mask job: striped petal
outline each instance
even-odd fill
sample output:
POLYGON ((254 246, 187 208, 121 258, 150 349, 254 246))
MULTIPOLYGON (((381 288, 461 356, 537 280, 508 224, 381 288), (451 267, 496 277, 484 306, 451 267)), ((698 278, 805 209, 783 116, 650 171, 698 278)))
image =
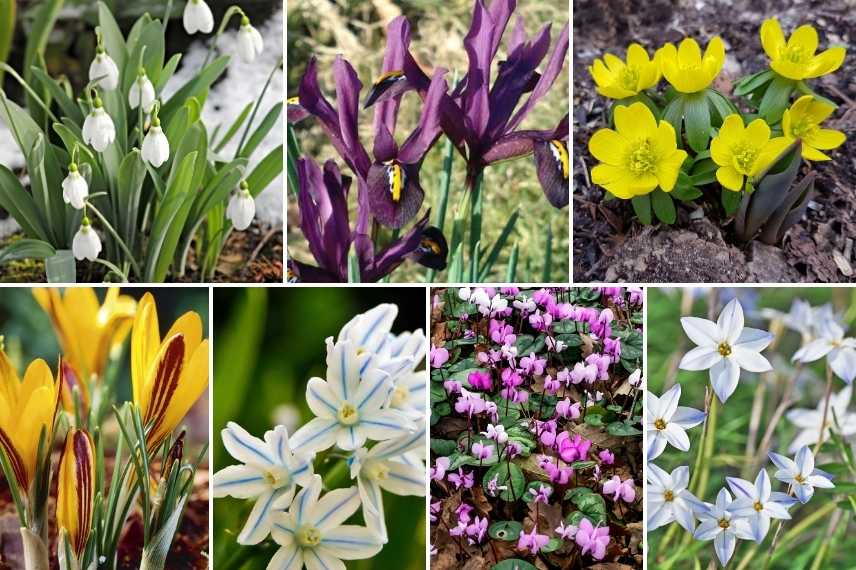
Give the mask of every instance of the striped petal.
POLYGON ((387 336, 398 313, 398 307, 393 304, 380 304, 372 309, 353 318, 342 328, 338 337, 338 341, 347 340, 353 341, 355 346, 364 351, 373 352, 379 352, 380 347, 387 341, 387 336))
POLYGON ((317 547, 304 549, 304 563, 307 570, 345 570, 346 566, 343 562, 320 548, 317 547))
POLYGON ((394 387, 387 372, 376 368, 372 368, 360 383, 355 396, 354 402, 360 412, 364 413, 368 411, 377 410, 385 403, 390 393, 394 387))
POLYGON ((340 525, 357 511, 360 505, 360 497, 356 485, 345 489, 336 489, 327 493, 315 504, 309 508, 305 520, 323 532, 340 525))
POLYGON ((222 440, 225 448, 236 460, 246 464, 261 467, 269 467, 275 463, 274 458, 270 450, 264 442, 248 433, 247 431, 235 422, 229 422, 226 428, 221 431, 222 440))
POLYGON ((388 540, 384 511, 382 494, 380 486, 375 481, 364 476, 357 477, 360 498, 362 505, 362 513, 367 527, 375 530, 379 538, 385 542, 388 540))
POLYGON ((389 461, 385 463, 388 468, 387 476, 379 482, 380 486, 385 490, 397 495, 406 496, 425 496, 426 491, 425 487, 426 483, 425 470, 394 461, 389 461))
POLYGON ((316 377, 310 379, 307 384, 306 393, 306 401, 311 411, 319 418, 331 419, 335 418, 341 403, 328 382, 320 378, 316 377))
POLYGON ((301 549, 294 544, 289 546, 279 548, 270 561, 267 566, 267 570, 302 570, 304 563, 304 557, 301 549))
POLYGON ((56 516, 58 526, 66 530, 76 557, 79 559, 86 547, 92 525, 93 505, 95 488, 93 443, 87 432, 73 429, 67 433, 64 449, 60 460, 56 516))
POLYGON ((328 349, 328 353, 326 361, 327 367, 327 379, 333 394, 341 401, 347 401, 354 397, 360 377, 359 372, 359 365, 357 360, 356 345, 350 341, 346 340, 338 342, 328 349))
POLYGON ((341 429, 341 425, 335 420, 319 418, 315 418, 297 430, 291 437, 291 444, 294 449, 306 454, 310 454, 327 449, 336 443, 338 434, 341 429))
POLYGON ((266 538, 270 532, 272 524, 271 515, 275 503, 285 491, 284 487, 283 489, 271 490, 267 491, 258 497, 250 514, 237 540, 238 544, 249 545, 258 544, 266 538))
POLYGON ((394 410, 381 410, 368 417, 362 417, 359 424, 360 430, 368 439, 379 441, 390 439, 403 436, 413 431, 414 425, 405 414, 394 410))
POLYGON ((255 467, 243 465, 232 465, 224 468, 214 474, 212 493, 215 498, 230 496, 243 499, 256 497, 271 489, 270 486, 260 471, 255 467))
POLYGON ((315 506, 321 493, 322 483, 321 475, 315 474, 308 486, 301 490, 297 495, 288 513, 293 512, 295 518, 296 526, 300 526, 308 520, 309 513, 315 506))
POLYGON ((324 533, 321 543, 321 550, 328 554, 344 560, 353 560, 371 558, 381 550, 383 543, 373 531, 366 527, 351 525, 343 525, 324 533))
POLYGON ((370 450, 369 455, 374 459, 387 459, 424 446, 425 442, 426 426, 424 422, 422 422, 419 430, 411 434, 407 434, 401 437, 380 442, 370 450))
POLYGON ((366 440, 365 430, 361 429, 359 424, 348 426, 339 426, 337 433, 336 444, 341 450, 352 451, 362 447, 366 440))

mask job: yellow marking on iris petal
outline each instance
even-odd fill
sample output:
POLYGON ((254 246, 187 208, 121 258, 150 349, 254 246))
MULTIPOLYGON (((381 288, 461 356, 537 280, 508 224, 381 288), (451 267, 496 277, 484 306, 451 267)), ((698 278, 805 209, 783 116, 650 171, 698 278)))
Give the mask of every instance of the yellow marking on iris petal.
POLYGON ((403 77, 404 73, 400 70, 392 70, 381 74, 372 85, 376 87, 388 80, 397 80, 403 77))
POLYGON ((405 174, 401 165, 394 160, 387 163, 388 186, 394 202, 399 202, 400 200, 402 191, 405 184, 405 174))
POLYGON ((300 104, 299 100, 299 96, 293 96, 295 97, 290 97, 286 99, 287 105, 298 105, 300 104))
POLYGON ((569 177, 569 155, 566 147, 562 141, 558 140, 550 140, 550 148, 554 158, 560 167, 564 179, 569 177))
POLYGON ((433 253, 437 255, 441 254, 442 250, 441 246, 436 241, 429 238, 422 238, 420 246, 426 249, 430 249, 433 253))

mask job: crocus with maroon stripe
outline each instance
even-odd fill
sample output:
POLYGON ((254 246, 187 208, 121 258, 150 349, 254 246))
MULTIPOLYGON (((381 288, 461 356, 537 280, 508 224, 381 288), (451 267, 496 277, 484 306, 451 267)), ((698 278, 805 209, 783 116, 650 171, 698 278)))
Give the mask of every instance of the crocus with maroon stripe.
POLYGON ((59 464, 57 506, 56 514, 58 526, 66 532, 75 556, 80 559, 86 547, 91 532, 95 489, 94 458, 93 443, 89 434, 83 430, 71 429, 67 434, 64 448, 59 464))

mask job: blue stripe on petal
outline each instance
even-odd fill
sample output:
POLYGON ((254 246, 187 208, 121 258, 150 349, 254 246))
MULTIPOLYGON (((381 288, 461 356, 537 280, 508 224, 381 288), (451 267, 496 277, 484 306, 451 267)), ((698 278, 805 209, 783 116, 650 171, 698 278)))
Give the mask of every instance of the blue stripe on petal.
POLYGON ((239 485, 264 480, 264 477, 260 476, 250 477, 215 484, 214 487, 217 488, 230 487, 228 486, 239 485))
POLYGON ((377 381, 370 391, 357 406, 361 412, 363 407, 370 398, 376 393, 379 388, 385 384, 386 378, 385 376, 377 381))
POLYGON ((345 347, 342 347, 340 351, 340 362, 341 368, 340 372, 341 374, 342 390, 345 401, 348 399, 348 394, 347 387, 348 383, 347 378, 347 370, 345 354, 345 347))
POLYGON ((315 433, 308 439, 301 443, 305 444, 308 443, 323 434, 340 425, 336 423, 331 423, 328 427, 315 433))
POLYGON ((304 548, 304 552, 308 552, 312 554, 324 570, 330 570, 329 568, 313 549, 309 548, 305 549, 304 548))
POLYGON ((291 472, 291 475, 294 476, 299 475, 308 470, 309 466, 308 464, 303 464, 301 467, 291 472))
POLYGON ((368 541, 364 541, 344 539, 331 539, 322 539, 320 544, 342 544, 346 545, 369 546, 375 546, 378 544, 376 542, 368 541))
POLYGON ((353 499, 353 492, 345 497, 346 498, 333 506, 335 507, 331 509, 326 513, 319 519, 314 522, 315 526, 321 526, 326 519, 335 512, 337 511, 353 499))
POLYGON ((339 411, 337 409, 333 404, 326 400, 311 387, 309 389, 313 396, 321 402, 327 407, 335 414, 339 411))
POLYGON ((279 497, 285 489, 278 489, 272 493, 264 505, 252 527, 252 532, 248 534, 253 535, 261 523, 266 519, 269 512, 274 501, 279 498, 279 497))
POLYGON ((424 486, 426 481, 408 477, 392 472, 388 474, 389 477, 398 479, 403 481, 412 483, 424 486))
POLYGON ((372 425, 394 429, 398 431, 406 428, 400 425, 377 421, 371 420, 363 420, 362 423, 365 424, 372 425))
POLYGON ((385 316, 386 313, 383 311, 379 311, 378 316, 368 329, 359 343, 360 347, 364 345, 385 316))
POLYGON ((298 548, 294 548, 292 555, 289 559, 285 564, 284 566, 285 568, 289 568, 297 555, 300 551, 298 548))
POLYGON ((284 533, 293 535, 294 534, 294 530, 284 526, 282 524, 278 523, 274 523, 273 526, 284 533))
POLYGON ((240 446, 244 448, 265 461, 266 463, 270 464, 274 463, 273 459, 260 451, 254 447, 248 444, 243 441, 235 434, 233 430, 227 428, 226 433, 240 446))

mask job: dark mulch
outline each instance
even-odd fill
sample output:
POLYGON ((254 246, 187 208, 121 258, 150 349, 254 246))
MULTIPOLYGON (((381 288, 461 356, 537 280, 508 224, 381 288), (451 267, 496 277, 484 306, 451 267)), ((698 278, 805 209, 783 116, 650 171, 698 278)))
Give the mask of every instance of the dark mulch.
POLYGON ((727 94, 733 81, 744 75, 765 69, 767 64, 758 33, 763 19, 777 15, 786 34, 804 22, 819 28, 821 50, 831 43, 847 45, 856 41, 856 13, 850 0, 801 1, 733 0, 728 2, 711 0, 651 0, 639 3, 628 0, 576 0, 574 7, 574 281, 691 282, 856 282, 856 215, 856 61, 856 50, 851 48, 842 67, 834 74, 813 81, 814 90, 841 105, 827 124, 848 134, 847 143, 832 152, 833 161, 813 165, 817 173, 816 191, 805 218, 787 233, 780 247, 737 243, 715 193, 696 201, 703 207, 704 217, 690 216, 693 208, 680 205, 676 226, 643 227, 634 217, 630 203, 617 200, 603 202, 604 191, 590 183, 588 172, 595 162, 586 149, 591 134, 606 125, 605 114, 610 102, 596 93, 587 67, 607 50, 623 58, 628 44, 636 40, 651 53, 666 41, 677 43, 688 34, 704 43, 718 33, 726 43, 729 58, 716 86, 727 94))

